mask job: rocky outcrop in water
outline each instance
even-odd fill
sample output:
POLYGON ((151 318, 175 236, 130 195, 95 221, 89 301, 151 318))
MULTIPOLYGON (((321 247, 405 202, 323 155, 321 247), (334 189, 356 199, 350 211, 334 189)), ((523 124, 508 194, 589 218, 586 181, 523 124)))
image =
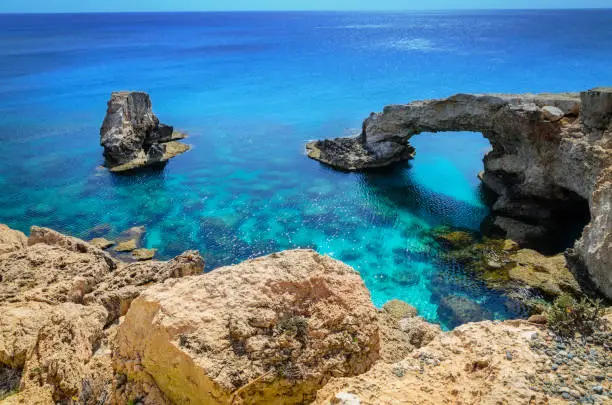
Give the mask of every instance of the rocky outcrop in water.
POLYGON ((515 240, 525 246, 540 246, 567 233, 568 220, 583 218, 584 223, 590 222, 568 255, 570 267, 579 273, 585 271, 595 286, 608 297, 612 298, 612 186, 612 88, 599 88, 580 93, 499 95, 495 94, 481 95, 459 94, 445 99, 418 101, 409 104, 386 106, 382 113, 373 113, 364 121, 362 133, 357 137, 313 142, 307 145, 308 155, 312 158, 341 169, 356 170, 382 166, 411 157, 412 149, 408 142, 411 137, 422 132, 467 131, 481 132, 491 143, 492 149, 484 158, 483 183, 496 194, 492 218, 487 229, 489 233, 515 240))
POLYGON ((100 143, 104 148, 104 155, 106 159, 106 165, 111 171, 119 172, 165 162, 174 157, 189 150, 189 145, 179 142, 185 135, 174 131, 173 127, 162 124, 153 112, 150 98, 148 94, 143 92, 113 92, 109 101, 107 112, 100 131, 100 143))

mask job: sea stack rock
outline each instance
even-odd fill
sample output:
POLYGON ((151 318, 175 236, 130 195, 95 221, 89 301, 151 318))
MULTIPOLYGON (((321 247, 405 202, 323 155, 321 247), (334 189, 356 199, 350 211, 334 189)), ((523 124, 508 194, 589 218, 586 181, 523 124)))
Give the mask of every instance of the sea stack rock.
POLYGON ((100 131, 100 144, 104 147, 105 165, 114 173, 165 162, 171 158, 189 150, 190 146, 177 141, 186 137, 184 134, 174 131, 173 127, 161 123, 152 110, 152 105, 149 95, 143 92, 120 91, 122 92, 113 92, 109 101, 106 115, 100 131))

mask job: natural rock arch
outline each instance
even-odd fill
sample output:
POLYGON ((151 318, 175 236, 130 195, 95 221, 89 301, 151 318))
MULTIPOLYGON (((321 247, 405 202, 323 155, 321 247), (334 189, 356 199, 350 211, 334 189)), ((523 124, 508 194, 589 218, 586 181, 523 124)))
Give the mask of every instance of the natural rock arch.
POLYGON ((532 233, 545 232, 539 224, 544 215, 567 215, 566 208, 584 198, 588 203, 591 220, 572 249, 568 250, 568 264, 575 269, 585 269, 597 288, 608 297, 612 299, 612 88, 599 88, 579 93, 506 95, 502 94, 485 94, 481 95, 459 94, 444 99, 417 101, 408 104, 386 106, 382 113, 373 113, 364 121, 362 133, 357 138, 342 138, 312 142, 306 145, 309 157, 343 170, 358 170, 383 166, 412 157, 415 151, 408 142, 413 135, 423 132, 466 131, 481 132, 491 142, 492 150, 484 158, 483 182, 498 195, 493 210, 501 214, 495 221, 495 225, 505 231, 510 238, 520 239, 532 233))

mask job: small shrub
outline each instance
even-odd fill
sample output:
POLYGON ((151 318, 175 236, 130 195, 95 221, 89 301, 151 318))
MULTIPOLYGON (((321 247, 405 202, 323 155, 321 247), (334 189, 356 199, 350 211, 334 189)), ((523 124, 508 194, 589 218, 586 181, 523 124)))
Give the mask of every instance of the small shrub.
POLYGON ((278 327, 282 333, 287 333, 294 336, 300 342, 304 345, 306 344, 307 335, 308 327, 308 321, 305 317, 297 316, 298 315, 290 316, 289 315, 282 318, 279 322, 278 327))
POLYGON ((603 310, 600 299, 593 301, 585 297, 582 298, 578 301, 569 294, 563 294, 556 299, 548 311, 548 324, 551 330, 562 336, 574 337, 576 331, 585 336, 591 335, 601 327, 601 317, 603 310))

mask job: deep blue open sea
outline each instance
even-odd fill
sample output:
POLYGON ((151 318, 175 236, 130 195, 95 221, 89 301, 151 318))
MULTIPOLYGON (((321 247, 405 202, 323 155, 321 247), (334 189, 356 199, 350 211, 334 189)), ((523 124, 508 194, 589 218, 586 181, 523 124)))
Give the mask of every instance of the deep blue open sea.
POLYGON ((441 262, 438 251, 426 236, 433 227, 447 225, 477 230, 487 213, 476 176, 489 143, 478 133, 422 134, 412 139, 418 156, 409 163, 370 173, 342 173, 306 158, 303 145, 309 140, 357 133, 365 116, 389 104, 466 92, 575 91, 612 83, 612 10, 587 11, 535 11, 384 13, 226 13, 49 15, 0 15, 0 221, 26 232, 31 225, 43 225, 87 239, 93 226, 108 222, 116 233, 132 226, 146 225, 145 246, 159 249, 159 257, 168 258, 187 249, 200 249, 207 261, 207 270, 287 248, 310 247, 346 262, 360 271, 377 306, 395 297, 413 303, 428 320, 439 321, 437 309, 440 297, 452 293, 466 296, 486 307, 497 320, 523 314, 513 303, 465 274, 459 265, 441 262), (103 162, 98 133, 111 91, 124 89, 141 90, 151 93, 154 110, 162 121, 188 133, 194 150, 171 161, 163 170, 150 170, 131 175, 114 175, 99 167, 103 162))

